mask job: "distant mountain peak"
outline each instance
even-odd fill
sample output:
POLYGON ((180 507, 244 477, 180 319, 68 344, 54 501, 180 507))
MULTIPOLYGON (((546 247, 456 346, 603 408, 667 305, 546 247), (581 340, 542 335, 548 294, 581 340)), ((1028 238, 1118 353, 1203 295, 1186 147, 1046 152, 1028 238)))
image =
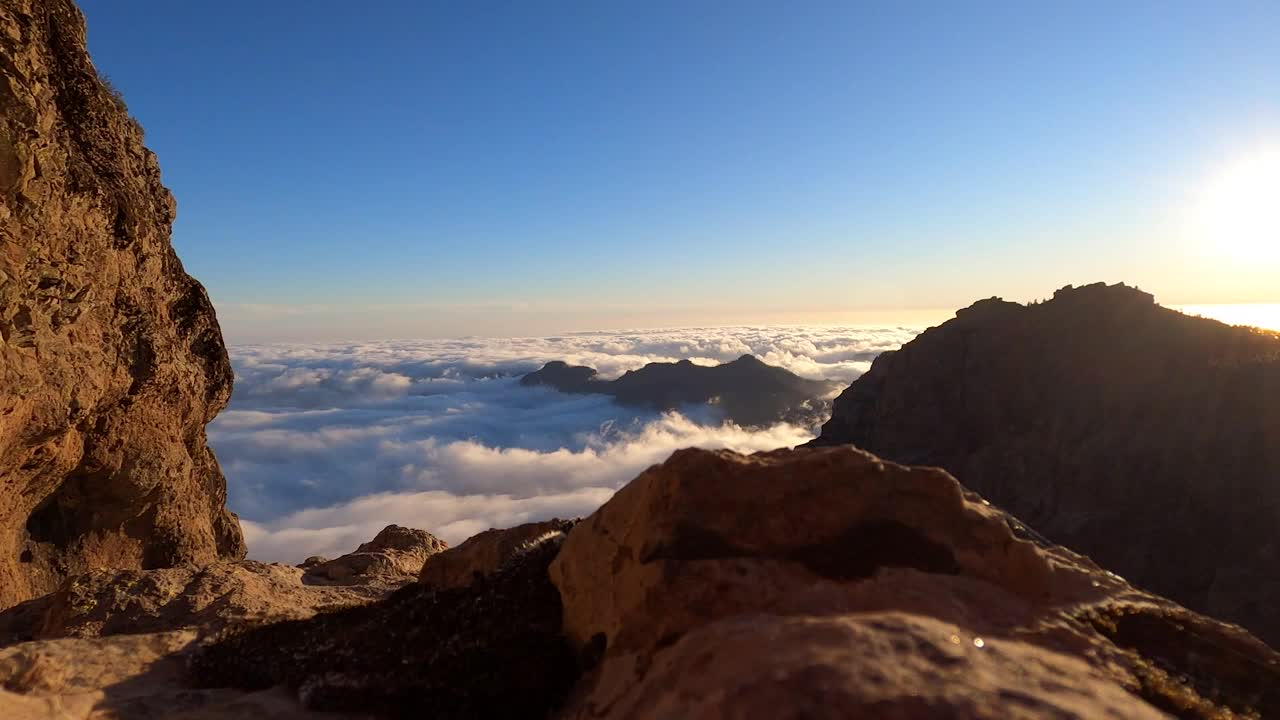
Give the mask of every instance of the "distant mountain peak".
POLYGON ((671 410, 690 405, 713 405, 729 420, 744 426, 765 426, 784 421, 799 424, 810 424, 825 418, 831 396, 839 386, 835 383, 799 377, 783 368, 769 365, 753 355, 746 353, 733 361, 716 366, 699 365, 688 359, 671 362, 650 363, 639 369, 629 371, 613 381, 601 381, 592 367, 570 366, 560 361, 547 362, 542 369, 524 376, 519 383, 525 386, 544 386, 571 393, 596 393, 610 395, 621 404, 671 410))

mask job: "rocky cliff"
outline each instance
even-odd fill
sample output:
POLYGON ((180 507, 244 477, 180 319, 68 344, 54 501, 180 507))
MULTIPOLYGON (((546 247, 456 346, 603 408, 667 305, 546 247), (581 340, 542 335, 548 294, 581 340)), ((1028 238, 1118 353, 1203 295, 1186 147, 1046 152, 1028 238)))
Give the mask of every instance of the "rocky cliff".
POLYGON ((1060 289, 1050 301, 1026 306, 994 299, 978 302, 894 352, 883 355, 835 401, 833 414, 815 445, 851 443, 896 461, 945 467, 964 483, 1058 542, 1084 553, 1137 584, 1213 616, 1240 622, 1276 644, 1280 635, 1280 336, 1189 316, 1158 306, 1150 295, 1122 285, 1060 289))
POLYGON ((154 568, 243 556, 244 546, 236 519, 224 508, 225 482, 205 440, 204 426, 228 401, 233 377, 212 307, 202 286, 184 272, 169 240, 176 202, 161 183, 159 167, 117 94, 98 76, 86 53, 84 20, 70 0, 0 0, 0 608, 53 590, 65 576, 99 567, 154 568))

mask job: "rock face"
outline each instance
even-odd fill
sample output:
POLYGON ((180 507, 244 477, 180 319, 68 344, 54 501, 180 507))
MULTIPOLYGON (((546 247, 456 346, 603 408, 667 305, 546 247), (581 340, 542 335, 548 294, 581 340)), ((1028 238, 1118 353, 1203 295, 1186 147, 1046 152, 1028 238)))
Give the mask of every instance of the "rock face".
POLYGON ((576 718, 716 717, 763 718, 891 717, 896 718, 1158 718, 1165 712, 1191 719, 1280 712, 1280 656, 1238 627, 1218 623, 1134 588, 1071 551, 1048 545, 938 469, 901 467, 849 447, 742 455, 686 449, 634 480, 570 533, 549 571, 564 605, 563 632, 585 658, 601 662, 578 686, 562 716, 576 718))
POLYGON ((236 518, 225 509, 225 482, 205 440, 204 426, 226 404, 233 377, 214 314, 204 289, 184 271, 168 240, 176 203, 161 183, 158 165, 117 96, 99 79, 86 53, 84 20, 70 0, 0 0, 0 279, 0 608, 52 591, 67 576, 100 567, 155 568, 241 557, 245 548, 236 518))
POLYGON ((851 443, 895 461, 944 467, 965 484, 1061 544, 1084 553, 1137 584, 1211 616, 1242 623, 1273 644, 1280 639, 1280 336, 1180 314, 1156 305, 1151 296, 1128 287, 1097 285, 1060 290, 1051 301, 1027 306, 995 300, 981 301, 892 353, 886 353, 835 401, 833 416, 814 445, 851 443))
POLYGON ((532 546, 550 540, 556 540, 574 526, 573 521, 553 520, 530 523, 506 529, 490 529, 472 537, 455 547, 433 555, 423 565, 418 579, 422 584, 438 589, 465 587, 481 577, 490 575, 532 546))
POLYGON ((838 387, 833 383, 802 378, 782 368, 769 365, 750 355, 744 355, 736 360, 713 367, 698 365, 686 360, 673 363, 651 363, 638 370, 629 371, 613 381, 598 380, 594 368, 568 365, 558 361, 548 363, 541 369, 522 378, 521 384, 527 386, 548 386, 563 392, 608 394, 624 405, 649 407, 660 410, 673 410, 689 405, 712 404, 728 419, 742 426, 759 427, 785 421, 800 424, 809 423, 826 414, 829 404, 827 399, 838 387))

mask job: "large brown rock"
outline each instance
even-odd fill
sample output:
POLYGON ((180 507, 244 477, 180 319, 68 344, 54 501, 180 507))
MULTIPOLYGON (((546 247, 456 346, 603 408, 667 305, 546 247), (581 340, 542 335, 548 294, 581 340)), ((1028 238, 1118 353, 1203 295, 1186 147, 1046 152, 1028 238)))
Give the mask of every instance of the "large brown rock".
POLYGON ((0 291, 0 608, 52 591, 67 576, 100 567, 155 568, 241 557, 245 549, 236 518, 225 509, 225 481, 205 441, 204 427, 227 402, 233 378, 213 309, 203 288, 184 271, 169 241, 175 201, 161 183, 156 157, 142 146, 142 131, 96 73, 86 52, 84 19, 70 0, 0 0, 0 291))
POLYGON ((884 354, 835 401, 834 413, 815 445, 850 443, 898 462, 939 466, 1058 543, 1084 553, 1141 586, 1208 615, 1242 623, 1274 644, 1280 637, 1280 335, 1188 316, 1156 305, 1151 295, 1123 285, 1060 289, 1050 301, 1027 306, 991 299, 959 312, 955 319, 925 332, 898 351, 884 354))
POLYGON ((687 449, 639 476, 570 532, 549 571, 564 604, 563 631, 587 662, 599 660, 564 710, 565 717, 906 718, 1161 718, 1161 711, 1192 719, 1280 712, 1280 656, 1238 627, 1217 622, 1132 587, 1083 557, 1045 542, 1015 519, 985 502, 941 470, 895 465, 849 447, 776 451, 751 456, 687 449))

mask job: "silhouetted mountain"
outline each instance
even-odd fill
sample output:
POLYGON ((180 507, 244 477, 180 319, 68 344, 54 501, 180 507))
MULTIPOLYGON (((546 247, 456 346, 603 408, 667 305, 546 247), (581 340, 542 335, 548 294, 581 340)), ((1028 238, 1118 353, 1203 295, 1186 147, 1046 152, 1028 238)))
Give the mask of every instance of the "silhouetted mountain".
POLYGON ((1280 642, 1280 336, 1189 316, 1156 305, 1152 296, 1129 287, 1099 285, 1059 290, 1051 301, 1026 306, 994 299, 981 301, 894 352, 884 354, 834 402, 833 416, 813 445, 851 443, 895 461, 944 467, 965 484, 1059 542, 1082 552, 1137 583, 1208 614, 1244 624, 1273 643, 1280 642))
POLYGON ((829 408, 827 397, 838 387, 835 383, 802 378, 782 368, 768 365, 752 355, 744 355, 734 361, 716 366, 701 366, 687 360, 671 363, 651 363, 611 381, 600 380, 594 368, 568 365, 560 360, 547 363, 542 369, 524 376, 520 384, 527 386, 548 386, 563 392, 578 393, 599 393, 613 396, 619 403, 665 410, 673 410, 686 405, 711 404, 723 411, 725 418, 743 426, 763 426, 782 421, 797 423, 811 422, 825 415, 829 408))

